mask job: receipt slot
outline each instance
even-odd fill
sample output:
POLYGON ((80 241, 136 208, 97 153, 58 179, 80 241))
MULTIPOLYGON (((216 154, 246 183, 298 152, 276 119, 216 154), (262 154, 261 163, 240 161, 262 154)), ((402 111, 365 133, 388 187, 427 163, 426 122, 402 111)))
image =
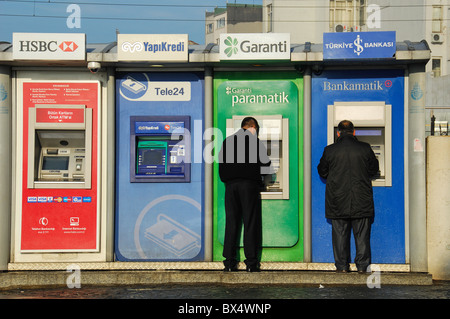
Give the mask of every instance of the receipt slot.
POLYGON ((150 183, 155 182, 190 182, 190 116, 151 116, 141 117, 133 116, 131 119, 131 141, 130 182, 146 182, 150 183))
POLYGON ((264 144, 267 150, 271 163, 269 174, 265 175, 263 181, 264 187, 261 193, 261 199, 289 199, 289 131, 288 133, 289 122, 289 118, 282 118, 282 115, 235 115, 231 119, 227 119, 227 136, 233 134, 241 128, 241 123, 244 118, 248 116, 252 116, 257 120, 260 127, 258 137, 264 144))
POLYGON ((91 185, 91 152, 92 130, 92 109, 88 109, 83 105, 78 106, 70 105, 37 105, 29 110, 28 181, 28 188, 45 188, 49 189, 74 188, 89 189, 91 185))
POLYGON ((334 143, 337 138, 337 127, 340 121, 345 120, 349 120, 354 124, 355 130, 355 135, 359 141, 362 141, 370 144, 379 162, 379 174, 372 182, 372 186, 392 186, 392 147, 391 149, 392 134, 391 105, 385 104, 385 102, 336 102, 328 107, 328 127, 327 129, 328 135, 327 139, 328 145, 334 143))

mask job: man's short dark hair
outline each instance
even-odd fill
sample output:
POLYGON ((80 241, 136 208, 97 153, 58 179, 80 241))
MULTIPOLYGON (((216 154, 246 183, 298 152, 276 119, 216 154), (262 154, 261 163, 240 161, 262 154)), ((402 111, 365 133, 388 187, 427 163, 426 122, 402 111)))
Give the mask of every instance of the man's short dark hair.
POLYGON ((344 120, 340 122, 338 126, 338 130, 341 134, 345 133, 346 134, 352 134, 354 130, 354 126, 352 122, 348 120, 344 120))
POLYGON ((245 127, 246 126, 253 126, 257 129, 255 130, 259 130, 259 125, 257 121, 254 117, 246 117, 242 120, 241 124, 241 128, 245 127))

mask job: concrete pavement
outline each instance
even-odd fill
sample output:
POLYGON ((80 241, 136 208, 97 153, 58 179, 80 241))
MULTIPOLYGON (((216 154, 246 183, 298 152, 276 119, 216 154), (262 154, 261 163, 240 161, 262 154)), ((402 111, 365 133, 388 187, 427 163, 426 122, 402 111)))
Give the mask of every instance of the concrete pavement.
POLYGON ((216 284, 239 285, 243 284, 264 285, 289 285, 293 284, 320 285, 375 285, 379 284, 386 285, 433 285, 432 275, 425 273, 419 273, 392 271, 383 271, 383 268, 374 268, 372 273, 360 274, 356 272, 344 273, 336 273, 332 270, 319 270, 297 269, 279 270, 266 266, 262 265, 262 271, 258 273, 248 273, 244 271, 229 273, 223 273, 221 263, 214 263, 214 267, 207 269, 101 269, 85 269, 74 264, 56 267, 43 270, 36 267, 24 270, 12 270, 0 273, 0 289, 4 290, 20 288, 67 287, 67 285, 79 283, 84 286, 124 286, 178 284, 216 284))

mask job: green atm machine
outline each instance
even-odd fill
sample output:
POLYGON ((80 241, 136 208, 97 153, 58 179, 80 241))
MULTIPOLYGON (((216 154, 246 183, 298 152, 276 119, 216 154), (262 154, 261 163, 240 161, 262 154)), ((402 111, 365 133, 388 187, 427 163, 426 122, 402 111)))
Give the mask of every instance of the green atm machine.
MULTIPOLYGON (((273 174, 266 176, 264 181, 265 187, 261 194, 262 201, 263 245, 261 261, 303 261, 303 139, 302 119, 303 113, 303 80, 300 74, 296 72, 216 72, 214 82, 214 125, 222 134, 222 138, 217 138, 215 146, 216 156, 220 150, 223 139, 240 129, 241 120, 248 115, 256 118, 260 126, 259 138, 266 146, 273 168, 273 174)), ((214 163, 214 261, 222 261, 223 244, 225 227, 225 211, 224 202, 225 186, 220 180, 218 173, 218 161, 214 163)), ((242 247, 242 235, 241 238, 240 261, 245 259, 242 247)))

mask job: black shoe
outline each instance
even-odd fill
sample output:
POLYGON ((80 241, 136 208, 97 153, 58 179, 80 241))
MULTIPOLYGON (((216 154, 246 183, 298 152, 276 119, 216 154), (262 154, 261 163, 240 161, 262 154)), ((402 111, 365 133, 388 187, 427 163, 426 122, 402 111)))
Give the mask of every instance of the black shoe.
POLYGON ((238 270, 236 266, 232 267, 225 266, 225 269, 224 267, 223 272, 237 272, 238 270))
POLYGON ((249 272, 260 272, 260 268, 257 266, 247 266, 246 271, 249 272))

